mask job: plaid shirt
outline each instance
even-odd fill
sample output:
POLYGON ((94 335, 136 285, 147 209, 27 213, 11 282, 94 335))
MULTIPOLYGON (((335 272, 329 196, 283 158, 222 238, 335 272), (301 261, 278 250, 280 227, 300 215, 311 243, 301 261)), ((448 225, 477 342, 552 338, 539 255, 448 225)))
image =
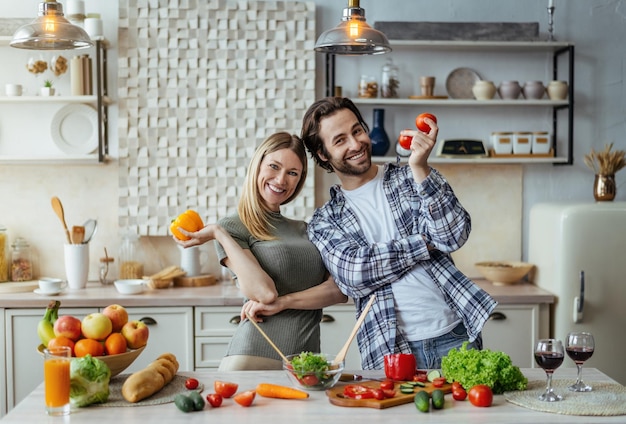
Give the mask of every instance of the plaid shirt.
POLYGON ((471 218, 456 197, 444 177, 432 168, 429 176, 420 184, 415 182, 410 167, 387 164, 384 171, 383 188, 396 224, 401 235, 401 239, 369 244, 354 213, 346 203, 344 195, 338 186, 331 187, 331 199, 314 213, 307 230, 310 239, 320 251, 325 264, 343 293, 354 299, 358 317, 372 294, 376 294, 376 300, 357 334, 363 369, 383 369, 384 355, 392 353, 412 353, 408 341, 398 330, 391 284, 401 278, 414 266, 421 265, 442 292, 447 304, 460 317, 468 331, 470 342, 477 338, 489 314, 498 304, 454 266, 450 253, 460 248, 468 239, 471 227, 471 218), (427 245, 436 248, 429 251, 427 245))

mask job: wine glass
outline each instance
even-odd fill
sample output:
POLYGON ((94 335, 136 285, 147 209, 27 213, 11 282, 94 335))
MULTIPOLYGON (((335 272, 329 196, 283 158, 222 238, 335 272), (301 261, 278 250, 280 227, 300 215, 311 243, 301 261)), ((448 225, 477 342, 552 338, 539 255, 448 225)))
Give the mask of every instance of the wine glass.
POLYGON ((545 392, 537 398, 542 401, 552 402, 562 400, 562 396, 555 393, 552 388, 552 376, 555 370, 563 363, 564 357, 564 351, 562 342, 557 339, 542 339, 537 342, 534 352, 535 360, 540 367, 543 368, 547 376, 547 384, 545 392))
POLYGON ((567 388, 571 391, 578 392, 584 392, 591 391, 592 387, 583 382, 582 377, 582 373, 583 363, 593 355, 594 349, 594 339, 592 334, 587 332, 572 332, 568 334, 566 342, 566 351, 568 355, 575 363, 578 369, 576 382, 567 388))

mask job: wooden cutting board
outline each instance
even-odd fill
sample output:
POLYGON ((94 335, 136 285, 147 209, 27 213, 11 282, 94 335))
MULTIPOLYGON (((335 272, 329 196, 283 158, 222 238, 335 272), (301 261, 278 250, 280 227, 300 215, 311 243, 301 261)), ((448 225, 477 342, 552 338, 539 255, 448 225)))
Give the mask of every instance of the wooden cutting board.
MULTIPOLYGON (((394 386, 396 393, 394 397, 381 400, 373 399, 352 399, 343 395, 344 387, 350 384, 358 384, 369 387, 376 388, 380 387, 380 381, 361 381, 345 384, 339 384, 330 389, 325 390, 331 404, 339 406, 350 407, 367 407, 379 409, 383 409, 413 402, 415 394, 419 391, 426 391, 429 393, 436 389, 430 382, 425 382, 426 387, 414 387, 414 394, 405 394, 401 393, 399 387, 402 382, 396 382, 394 386)), ((451 393, 452 389, 452 384, 446 383, 440 389, 445 393, 451 393)))
POLYGON ((12 293, 27 292, 32 291, 38 287, 38 281, 27 281, 25 282, 4 282, 0 283, 0 293, 12 293))
POLYGON ((216 284, 217 280, 215 276, 208 274, 206 275, 195 276, 189 277, 185 276, 179 277, 174 278, 174 287, 193 287, 210 286, 216 284))

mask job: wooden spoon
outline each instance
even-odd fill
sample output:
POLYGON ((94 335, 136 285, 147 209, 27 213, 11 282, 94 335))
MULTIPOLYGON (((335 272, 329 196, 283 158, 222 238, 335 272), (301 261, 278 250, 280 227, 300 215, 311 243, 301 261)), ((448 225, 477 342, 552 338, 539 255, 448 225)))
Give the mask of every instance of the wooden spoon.
POLYGON ((65 230, 67 242, 68 244, 72 244, 69 231, 65 220, 63 207, 61 202, 58 197, 54 196, 51 200, 53 210, 57 215, 61 221, 65 230))
POLYGON ((260 333, 268 342, 270 344, 283 360, 287 364, 291 362, 289 360, 272 341, 262 329, 250 315, 246 312, 246 315, 248 319, 257 329, 260 333))
POLYGON ((337 365, 344 361, 351 343, 355 336, 359 328, 362 324, 365 318, 375 299, 376 295, 372 294, 367 304, 361 313, 353 329, 346 342, 333 361, 333 365, 337 365))
POLYGON ((72 229, 72 243, 75 244, 82 244, 84 240, 85 233, 85 229, 84 226, 73 226, 72 229))

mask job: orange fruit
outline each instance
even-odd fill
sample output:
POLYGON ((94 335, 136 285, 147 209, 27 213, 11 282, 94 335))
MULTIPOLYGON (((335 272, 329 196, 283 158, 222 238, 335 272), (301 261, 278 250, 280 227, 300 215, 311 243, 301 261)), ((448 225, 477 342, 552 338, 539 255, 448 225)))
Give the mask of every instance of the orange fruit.
POLYGON ((120 333, 115 332, 109 335, 105 341, 105 351, 107 355, 113 355, 118 354, 125 353, 127 349, 127 342, 124 336, 120 333))
POLYGON ((72 356, 74 356, 74 350, 75 342, 70 339, 66 337, 62 336, 59 336, 52 339, 48 342, 47 348, 50 349, 62 346, 67 346, 71 348, 72 350, 72 356))
POLYGON ((98 341, 93 339, 81 339, 76 342, 74 348, 74 353, 76 357, 81 357, 85 356, 89 354, 94 357, 104 355, 104 347, 102 343, 98 341))

